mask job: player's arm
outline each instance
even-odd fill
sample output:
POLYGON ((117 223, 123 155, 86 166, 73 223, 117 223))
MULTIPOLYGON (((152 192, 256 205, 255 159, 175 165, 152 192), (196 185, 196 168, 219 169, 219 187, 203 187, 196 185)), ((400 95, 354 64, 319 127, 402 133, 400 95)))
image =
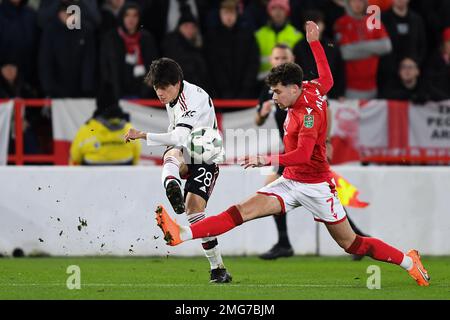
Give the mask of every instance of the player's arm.
POLYGON ((310 161, 314 148, 316 141, 314 138, 305 136, 299 136, 298 144, 296 149, 290 152, 284 154, 280 154, 268 156, 247 156, 240 160, 243 162, 241 164, 245 169, 251 167, 259 167, 273 165, 283 166, 285 167, 296 166, 310 161))
POLYGON ((272 165, 277 165, 287 167, 299 165, 310 161, 319 133, 319 129, 322 125, 322 121, 320 115, 317 111, 313 111, 311 114, 313 118, 312 126, 308 127, 303 126, 300 130, 296 149, 287 153, 268 156, 255 156, 245 157, 242 164, 240 164, 246 168, 251 167, 258 167, 272 165))
POLYGON ((332 158, 333 152, 333 147, 331 141, 331 133, 332 117, 332 113, 330 109, 331 108, 327 108, 327 131, 326 146, 326 150, 327 160, 330 162, 332 158))
POLYGON ((263 102, 262 102, 256 113, 256 115, 255 122, 257 126, 260 126, 264 124, 273 108, 273 102, 272 100, 268 100, 263 102))
POLYGON ((149 133, 131 128, 127 133, 124 138, 126 142, 138 139, 142 139, 146 140, 148 146, 159 146, 163 145, 168 146, 173 146, 182 145, 186 140, 192 129, 190 126, 177 126, 174 130, 168 133, 149 133))
POLYGON ((318 79, 313 80, 314 83, 316 83, 318 88, 322 95, 326 95, 332 87, 334 83, 332 74, 329 65, 328 61, 323 48, 319 40, 319 30, 318 25, 311 21, 308 21, 306 25, 306 34, 307 40, 310 46, 313 53, 319 75, 318 79))

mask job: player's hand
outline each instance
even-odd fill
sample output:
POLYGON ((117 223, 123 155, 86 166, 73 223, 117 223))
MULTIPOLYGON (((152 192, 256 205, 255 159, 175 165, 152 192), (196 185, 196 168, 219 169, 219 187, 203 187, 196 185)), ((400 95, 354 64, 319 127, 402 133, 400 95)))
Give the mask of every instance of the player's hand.
POLYGON ((260 116, 263 117, 267 117, 270 113, 271 112, 274 105, 272 100, 269 100, 264 102, 260 111, 260 116))
POLYGON ((133 128, 130 128, 128 132, 126 133, 124 138, 125 142, 130 142, 131 140, 142 139, 146 138, 146 136, 145 132, 137 130, 133 128))
POLYGON ((244 169, 250 168, 261 167, 262 167, 268 164, 269 162, 268 158, 265 156, 261 156, 257 155, 259 156, 246 156, 240 159, 241 164, 240 165, 244 167, 244 169))
POLYGON ((312 21, 307 21, 306 24, 306 36, 308 43, 319 40, 320 34, 318 25, 314 22, 312 21))

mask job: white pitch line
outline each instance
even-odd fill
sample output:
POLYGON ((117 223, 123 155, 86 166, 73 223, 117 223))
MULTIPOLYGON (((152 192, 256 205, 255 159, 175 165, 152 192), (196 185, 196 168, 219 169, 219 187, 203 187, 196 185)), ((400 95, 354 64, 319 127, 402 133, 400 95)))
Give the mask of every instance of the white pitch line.
MULTIPOLYGON (((213 287, 222 289, 231 288, 285 288, 349 288, 362 289, 367 288, 363 285, 358 285, 332 284, 328 285, 322 284, 228 284, 219 286, 212 284, 176 284, 158 283, 150 284, 152 283, 145 284, 139 283, 135 284, 131 283, 87 283, 85 284, 81 283, 81 287, 97 287, 140 288, 152 288, 157 287, 162 288, 193 287, 191 288, 198 287, 211 288, 213 287)), ((38 286, 47 287, 66 287, 66 283, 0 283, 0 288, 23 287, 40 287, 38 286)), ((450 285, 444 284, 435 284, 431 287, 449 288, 450 285)), ((403 288, 400 286, 390 286, 385 288, 388 289, 403 288)))
MULTIPOLYGON (((141 288, 164 287, 215 287, 211 284, 164 284, 162 283, 146 284, 138 283, 140 284, 124 283, 87 283, 85 284, 81 283, 81 287, 137 287, 141 288)), ((250 287, 273 288, 297 287, 302 288, 334 288, 338 287, 359 288, 363 288, 363 286, 351 285, 332 285, 310 284, 228 284, 224 286, 216 286, 217 288, 238 287, 250 287)), ((57 286, 65 287, 67 285, 64 283, 16 283, 18 284, 11 283, 6 284, 0 284, 0 288, 3 287, 16 287, 57 286)))

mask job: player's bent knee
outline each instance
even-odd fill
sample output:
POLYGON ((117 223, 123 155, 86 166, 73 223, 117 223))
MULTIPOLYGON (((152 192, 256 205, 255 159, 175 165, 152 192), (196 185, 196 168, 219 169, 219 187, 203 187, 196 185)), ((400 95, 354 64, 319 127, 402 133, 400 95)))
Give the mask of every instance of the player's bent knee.
POLYGON ((168 158, 169 157, 173 157, 177 158, 180 162, 183 162, 183 156, 181 150, 180 150, 176 148, 172 148, 166 152, 165 153, 163 158, 164 160, 168 158))

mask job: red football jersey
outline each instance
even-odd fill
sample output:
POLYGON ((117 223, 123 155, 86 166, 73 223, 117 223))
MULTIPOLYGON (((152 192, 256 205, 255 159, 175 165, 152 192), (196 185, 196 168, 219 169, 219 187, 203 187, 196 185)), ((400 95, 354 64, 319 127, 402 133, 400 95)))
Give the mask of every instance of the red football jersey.
POLYGON ((324 96, 331 88, 333 84, 333 78, 323 49, 319 41, 315 41, 310 44, 317 66, 319 78, 312 81, 305 81, 302 85, 302 92, 294 104, 294 105, 288 108, 288 113, 284 124, 285 134, 283 141, 286 153, 270 157, 269 161, 273 164, 278 164, 285 167, 283 175, 286 178, 305 183, 318 183, 330 180, 332 176, 326 155, 327 121, 327 102, 324 96))
POLYGON ((296 150, 301 140, 308 139, 314 139, 314 146, 310 160, 311 161, 293 166, 287 166, 284 170, 283 176, 286 178, 306 183, 318 183, 328 181, 331 176, 331 173, 326 154, 327 122, 327 102, 314 84, 306 82, 303 85, 303 92, 294 105, 289 110, 284 124, 285 134, 283 141, 286 153, 296 150))

